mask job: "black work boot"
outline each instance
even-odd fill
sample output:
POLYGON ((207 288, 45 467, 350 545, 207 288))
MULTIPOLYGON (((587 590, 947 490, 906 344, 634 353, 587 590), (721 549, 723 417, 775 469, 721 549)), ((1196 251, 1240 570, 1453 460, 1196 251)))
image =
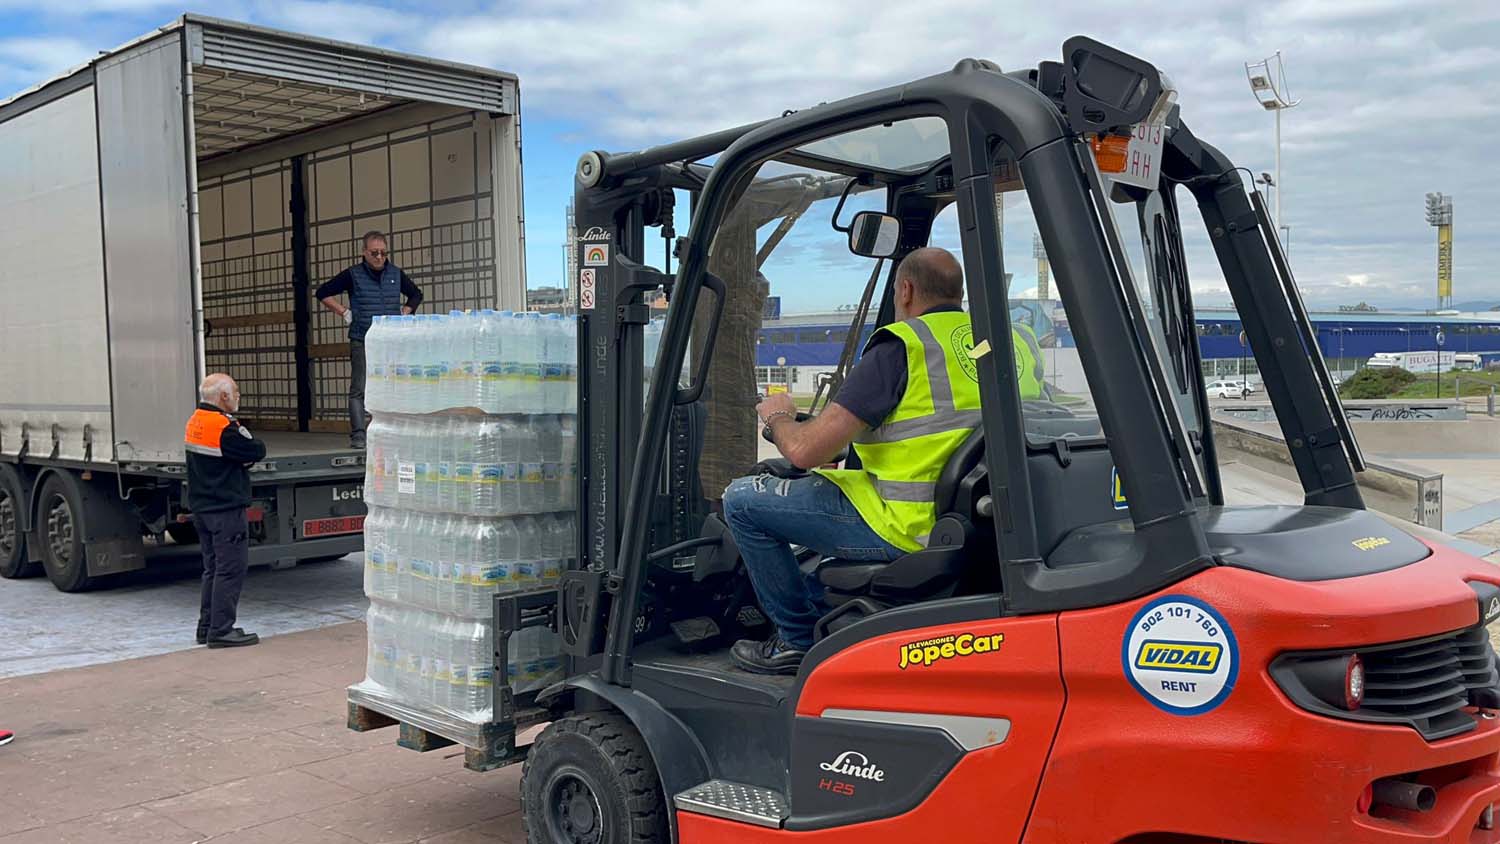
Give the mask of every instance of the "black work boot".
POLYGON ((777 632, 767 641, 740 640, 731 647, 731 657, 738 667, 749 672, 761 674, 796 674, 807 651, 788 644, 777 632))
POLYGON ((356 449, 366 449, 366 434, 363 430, 352 432, 350 438, 350 447, 356 449))
MULTIPOLYGON (((207 644, 208 640, 208 629, 201 627, 197 629, 196 636, 196 640, 197 644, 202 645, 207 644)), ((236 627, 232 629, 234 632, 243 634, 245 632, 240 628, 236 627)))
POLYGON ((259 642, 259 638, 257 634, 246 632, 239 628, 234 628, 229 633, 216 637, 209 637, 206 643, 208 648, 218 648, 237 647, 253 645, 259 642))

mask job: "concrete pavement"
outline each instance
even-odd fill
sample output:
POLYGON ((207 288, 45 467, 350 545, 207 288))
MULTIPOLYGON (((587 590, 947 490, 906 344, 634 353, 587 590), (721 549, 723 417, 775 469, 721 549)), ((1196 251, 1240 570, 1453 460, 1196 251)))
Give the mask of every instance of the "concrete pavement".
MULTIPOLYGON (((0 581, 0 641, 7 643, 0 651, 0 677, 18 676, 194 648, 201 569, 196 548, 178 549, 174 559, 153 558, 153 568, 103 582, 97 591, 70 595, 57 591, 45 577, 0 581)), ((290 570, 274 571, 262 566, 249 570, 240 604, 240 626, 265 636, 295 632, 363 619, 367 603, 362 594, 363 556, 353 554, 341 560, 300 565, 290 570)))
POLYGON ((17 732, 16 741, 0 750, 0 781, 6 784, 5 809, 0 812, 0 844, 410 844, 489 844, 525 841, 518 812, 519 765, 483 774, 463 770, 461 753, 452 748, 421 754, 396 747, 394 727, 358 735, 345 729, 344 688, 364 676, 364 624, 348 623, 269 639, 252 648, 212 651, 202 648, 72 670, 0 680, 0 724, 17 732))

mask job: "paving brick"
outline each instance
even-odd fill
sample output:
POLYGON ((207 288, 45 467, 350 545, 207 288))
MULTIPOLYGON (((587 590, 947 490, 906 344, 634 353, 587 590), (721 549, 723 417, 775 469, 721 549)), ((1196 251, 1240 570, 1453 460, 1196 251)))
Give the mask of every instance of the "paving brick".
POLYGON ((516 812, 520 805, 510 797, 434 779, 412 784, 322 810, 300 815, 302 819, 340 831, 366 844, 401 844, 466 828, 476 824, 516 812))
POLYGON ((217 835, 338 805, 359 797, 361 793, 295 770, 283 770, 217 785, 149 804, 148 808, 185 826, 208 835, 217 835))
POLYGON ((136 806, 97 814, 83 818, 0 838, 0 844, 197 844, 201 835, 143 807, 136 806))
POLYGON ((21 770, 21 775, 7 778, 8 796, 24 808, 25 813, 52 824, 183 794, 205 786, 204 782, 166 769, 154 762, 145 765, 127 758, 111 757, 106 761, 81 758, 65 762, 28 762, 21 770))
MULTIPOLYGON (((463 754, 461 749, 447 748, 426 753, 419 753, 390 743, 314 763, 300 766, 299 770, 366 794, 378 794, 415 782, 442 777, 446 774, 462 775, 469 772, 463 769, 463 754)), ((458 783, 467 787, 471 783, 458 783)))
POLYGON ((518 812, 495 819, 431 837, 420 839, 421 844, 525 844, 526 840, 524 827, 518 812))
POLYGON ((210 784, 216 784, 326 760, 337 763, 339 757, 347 755, 345 750, 318 745, 292 733, 275 733, 202 747, 183 755, 172 763, 173 769, 210 784))
POLYGON ((325 828, 298 818, 285 818, 212 838, 210 844, 358 844, 357 839, 351 838, 331 829, 325 828))

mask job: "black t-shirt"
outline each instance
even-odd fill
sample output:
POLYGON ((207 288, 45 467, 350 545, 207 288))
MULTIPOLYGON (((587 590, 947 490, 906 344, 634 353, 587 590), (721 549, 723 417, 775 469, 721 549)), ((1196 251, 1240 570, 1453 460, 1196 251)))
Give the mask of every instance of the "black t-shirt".
MULTIPOLYGON (((832 400, 859 418, 872 428, 878 427, 893 412, 900 402, 907 385, 907 358, 905 344, 897 337, 887 332, 880 332, 874 335, 858 362, 852 367, 837 394, 832 400)), ((961 307, 948 305, 931 308, 923 313, 956 312, 961 311, 961 307)))

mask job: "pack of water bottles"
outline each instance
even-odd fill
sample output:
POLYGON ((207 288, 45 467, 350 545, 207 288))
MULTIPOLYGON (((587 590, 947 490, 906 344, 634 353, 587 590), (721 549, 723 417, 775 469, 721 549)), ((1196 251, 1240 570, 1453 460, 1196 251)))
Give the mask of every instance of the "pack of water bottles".
POLYGON ((434 315, 376 316, 366 336, 366 407, 373 413, 431 413, 453 408, 475 408, 490 414, 571 414, 576 412, 576 322, 556 315, 485 310, 434 315))
MULTIPOLYGON (((366 337, 366 398, 373 417, 366 433, 365 591, 369 599, 367 680, 352 689, 350 698, 474 747, 475 727, 491 721, 496 679, 493 603, 495 594, 553 588, 576 556, 576 338, 574 321, 540 314, 481 311, 445 316, 377 317, 366 337)), ((556 633, 542 628, 526 628, 510 634, 505 678, 516 695, 539 689, 561 675, 556 633)))

